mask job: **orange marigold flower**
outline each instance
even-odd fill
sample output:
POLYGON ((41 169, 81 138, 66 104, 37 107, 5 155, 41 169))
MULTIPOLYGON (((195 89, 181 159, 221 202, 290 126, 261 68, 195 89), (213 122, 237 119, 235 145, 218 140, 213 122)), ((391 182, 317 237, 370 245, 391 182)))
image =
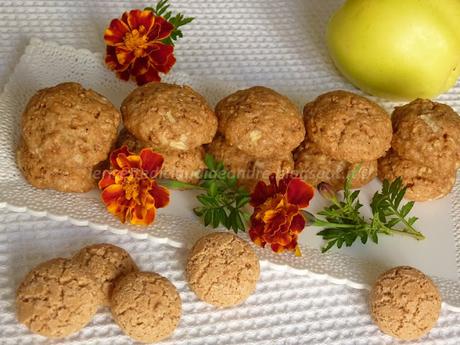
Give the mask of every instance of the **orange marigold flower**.
POLYGON ((291 175, 287 175, 277 183, 275 174, 272 174, 269 178, 270 183, 267 185, 264 181, 259 181, 251 195, 251 204, 254 208, 254 212, 251 217, 249 233, 251 240, 259 246, 263 247, 267 244, 271 245, 272 250, 278 253, 285 251, 295 251, 298 256, 300 252, 298 245, 298 236, 303 230, 306 224, 305 217, 300 213, 301 209, 307 207, 314 194, 314 188, 299 178, 291 175))
POLYGON ((124 13, 120 19, 113 19, 104 34, 104 39, 107 46, 105 62, 110 69, 115 70, 120 79, 129 80, 132 76, 136 81, 139 86, 149 82, 161 80, 159 73, 168 73, 174 64, 176 60, 173 54, 174 47, 169 44, 165 44, 164 40, 168 38, 174 30, 174 26, 162 17, 156 15, 150 10, 142 10, 136 9, 124 13))
POLYGON ((154 221, 156 213, 156 209, 167 206, 169 202, 169 193, 167 189, 159 185, 155 179, 158 175, 163 165, 163 157, 159 154, 154 152, 148 148, 141 150, 140 154, 136 155, 129 152, 125 145, 121 148, 113 151, 110 156, 110 161, 111 169, 103 171, 103 175, 99 183, 99 187, 102 191, 102 199, 109 212, 116 216, 124 223, 128 220, 131 224, 142 225, 149 225, 154 221))

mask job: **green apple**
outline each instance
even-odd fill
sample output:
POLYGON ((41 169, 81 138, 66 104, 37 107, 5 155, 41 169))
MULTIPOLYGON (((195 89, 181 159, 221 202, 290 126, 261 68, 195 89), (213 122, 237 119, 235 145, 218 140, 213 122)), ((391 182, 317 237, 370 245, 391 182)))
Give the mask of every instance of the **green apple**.
POLYGON ((327 33, 327 44, 332 58, 339 71, 356 86, 373 95, 395 99, 432 98, 452 87, 460 75, 460 0, 348 0, 332 17, 329 23, 327 33))

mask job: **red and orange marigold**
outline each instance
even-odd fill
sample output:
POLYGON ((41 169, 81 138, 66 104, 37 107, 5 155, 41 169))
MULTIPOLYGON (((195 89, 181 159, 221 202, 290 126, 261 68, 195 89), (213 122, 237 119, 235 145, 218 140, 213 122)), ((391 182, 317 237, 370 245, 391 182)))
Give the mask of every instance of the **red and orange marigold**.
POLYGON ((301 212, 301 209, 309 206, 309 202, 313 198, 314 192, 313 187, 296 177, 287 175, 277 183, 275 174, 272 174, 269 179, 270 183, 268 185, 262 181, 258 182, 251 195, 251 204, 254 208, 254 212, 251 216, 249 234, 252 241, 263 248, 267 244, 271 245, 272 250, 278 253, 285 251, 294 251, 296 255, 300 255, 300 251, 298 245, 298 236, 303 230, 306 224, 305 219, 301 212))
POLYGON ((105 62, 110 69, 114 70, 121 79, 128 80, 133 77, 139 86, 149 82, 161 80, 159 73, 168 73, 174 64, 176 60, 173 53, 175 47, 171 44, 165 44, 165 40, 169 38, 175 29, 174 25, 169 22, 161 16, 157 16, 152 10, 143 10, 135 9, 124 13, 120 19, 113 19, 104 34, 104 39, 107 46, 105 62))
POLYGON ((156 178, 159 174, 163 164, 163 157, 147 148, 143 149, 138 156, 129 152, 126 146, 112 152, 110 158, 110 170, 104 171, 102 178, 99 182, 99 187, 102 191, 102 199, 108 211, 119 218, 123 223, 127 221, 132 224, 141 225, 146 225, 150 224, 154 221, 156 213, 156 209, 166 207, 169 202, 169 194, 168 190, 157 183, 156 178))

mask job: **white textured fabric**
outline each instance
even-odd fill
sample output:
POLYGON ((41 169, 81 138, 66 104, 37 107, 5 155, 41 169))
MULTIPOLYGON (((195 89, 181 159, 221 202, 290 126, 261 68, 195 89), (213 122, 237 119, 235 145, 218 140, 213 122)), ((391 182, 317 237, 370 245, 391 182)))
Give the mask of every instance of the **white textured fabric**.
MULTIPOLYGON (((292 0, 279 1, 267 0, 238 0, 234 1, 202 0, 175 0, 174 5, 198 20, 185 30, 186 36, 177 47, 178 67, 192 74, 215 76, 223 79, 275 86, 282 91, 298 86, 298 95, 303 99, 341 84, 341 79, 329 64, 322 37, 317 33, 323 31, 328 16, 339 1, 292 0), (319 80, 314 89, 304 89, 300 86, 311 71, 319 80)), ((256 294, 245 306, 226 311, 217 311, 198 302, 192 303, 193 296, 188 291, 187 314, 171 343, 190 344, 394 344, 394 340, 380 334, 371 323, 367 312, 365 292, 329 283, 325 280, 298 276, 274 270, 272 266, 263 264, 263 280, 256 294)), ((29 265, 40 260, 35 254, 46 254, 44 232, 39 230, 62 231, 61 237, 50 243, 53 252, 72 242, 72 233, 81 236, 79 243, 102 239, 121 244, 137 253, 144 253, 149 263, 145 268, 154 269, 171 278, 183 292, 184 285, 177 261, 169 259, 181 251, 146 241, 134 241, 126 236, 116 236, 70 225, 4 211, 0 213, 0 236, 2 245, 0 255, 0 305, 0 344, 35 344, 43 339, 23 337, 27 333, 16 324, 12 312, 13 282, 8 278, 16 265, 29 265), (22 251, 12 243, 32 246, 29 252, 22 251), (41 251, 33 250, 35 244, 41 251)), ((89 1, 0 1, 0 79, 2 86, 30 38, 34 36, 97 51, 102 51, 101 33, 109 18, 117 16, 124 10, 152 4, 140 1, 89 1)), ((106 315, 101 313, 90 328, 70 339, 69 343, 101 344, 105 343, 126 344, 127 338, 118 338, 119 332, 106 315), (86 331, 92 340, 88 341, 86 331)), ((444 310, 439 324, 421 344, 460 344, 460 315, 444 310)))

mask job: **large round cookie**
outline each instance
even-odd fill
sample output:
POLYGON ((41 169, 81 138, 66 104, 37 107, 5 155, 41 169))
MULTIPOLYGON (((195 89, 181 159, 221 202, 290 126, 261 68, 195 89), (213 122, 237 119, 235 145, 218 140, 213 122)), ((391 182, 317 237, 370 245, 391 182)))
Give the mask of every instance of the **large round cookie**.
POLYGON ((251 88, 238 91, 221 100, 216 107, 216 113, 219 119, 219 130, 229 144, 245 152, 252 157, 269 158, 284 156, 293 150, 304 140, 305 130, 301 115, 296 106, 286 97, 266 87, 256 86, 251 88))
POLYGON ((181 315, 181 299, 174 285, 167 279, 155 273, 145 272, 132 272, 119 280, 116 285, 113 291, 111 301, 111 311, 114 319, 123 331, 126 334, 137 341, 147 343, 159 341, 171 335, 179 323, 181 315))
POLYGON ((338 90, 326 93, 321 95, 312 102, 305 105, 304 110, 305 124, 309 139, 320 147, 323 152, 335 159, 355 163, 375 160, 383 156, 390 147, 392 135, 392 129, 390 117, 385 110, 375 103, 365 98, 350 92, 338 90))
POLYGON ((453 169, 452 167, 460 165, 460 117, 452 108, 447 105, 422 99, 418 99, 406 105, 396 108, 393 113, 392 118, 394 132, 392 142, 392 147, 400 156, 434 168, 442 172, 453 169))
POLYGON ((369 297, 370 311, 372 319, 384 333, 403 340, 414 340, 420 338, 430 331, 437 321, 439 317, 441 309, 441 296, 436 286, 432 280, 416 269, 402 266, 394 268, 382 274, 375 283, 372 289, 369 297))
POLYGON ((336 190, 343 190, 344 184, 347 175, 357 169, 351 183, 352 188, 358 188, 368 183, 377 176, 377 160, 357 163, 349 163, 343 160, 337 160, 323 153, 316 144, 306 141, 295 151, 295 173, 310 184, 316 187, 320 182, 325 182, 329 184, 336 190))
POLYGON ((93 177, 93 168, 84 166, 83 167, 69 168, 57 166, 45 162, 41 159, 31 153, 25 145, 21 143, 17 151, 16 156, 18 166, 23 175, 30 184, 37 188, 47 189, 48 188, 63 192, 85 192, 89 191, 95 187, 96 183, 93 177))
POLYGON ((35 156, 46 164, 73 169, 84 167, 91 167, 106 159, 116 139, 121 117, 119 111, 105 98, 92 90, 84 89, 80 84, 68 82, 38 91, 29 101, 22 115, 22 138, 29 151, 35 156))
POLYGON ((454 169, 442 172, 435 169, 410 160, 405 159, 399 156, 392 150, 387 155, 378 161, 378 175, 381 180, 385 179, 392 181, 401 176, 403 182, 407 187, 405 198, 416 201, 426 201, 438 199, 447 195, 452 189, 455 183, 456 177, 456 173, 454 169))
POLYGON ((230 233, 216 232, 205 236, 198 240, 190 252, 187 260, 186 273, 186 278, 190 287, 200 299, 206 302, 219 307, 230 307, 241 303, 247 299, 250 294, 254 292, 260 273, 259 261, 257 256, 253 250, 244 240, 230 233))
POLYGON ((268 183, 270 175, 274 173, 280 178, 294 169, 294 161, 291 153, 289 152, 282 156, 263 158, 255 158, 240 150, 238 148, 227 143, 223 137, 219 135, 214 138, 213 142, 207 146, 207 152, 213 155, 218 161, 222 161, 227 169, 238 177, 239 183, 247 188, 252 189, 259 180, 264 181, 268 183))
POLYGON ((177 150, 190 150, 212 141, 217 129, 217 119, 214 113, 204 98, 190 87, 163 83, 149 83, 132 91, 123 102, 121 108, 125 127, 137 138, 148 143, 154 148, 165 148, 177 150))
MULTIPOLYGON (((164 159, 163 167, 160 173, 160 178, 170 179, 188 183, 196 184, 199 182, 202 172, 205 170, 206 166, 204 162, 204 150, 202 146, 186 151, 181 150, 165 149, 162 148, 158 149, 153 148, 154 150, 162 155, 164 159)), ((138 153, 141 150, 146 147, 152 147, 149 143, 139 140, 125 129, 123 129, 120 133, 118 140, 118 146, 126 145, 130 151, 138 153)))
POLYGON ((110 298, 116 279, 133 271, 137 271, 137 266, 127 251, 119 247, 105 243, 101 243, 84 247, 72 257, 73 262, 77 263, 81 268, 86 270, 90 273, 97 284, 99 289, 99 298, 98 303, 101 305, 110 306, 110 298))
POLYGON ((63 258, 56 258, 39 265, 29 272, 18 288, 16 300, 16 312, 18 321, 24 324, 33 332, 47 337, 56 338, 64 337, 78 331, 88 323, 96 312, 98 307, 98 287, 92 278, 87 272, 71 261, 63 258))

